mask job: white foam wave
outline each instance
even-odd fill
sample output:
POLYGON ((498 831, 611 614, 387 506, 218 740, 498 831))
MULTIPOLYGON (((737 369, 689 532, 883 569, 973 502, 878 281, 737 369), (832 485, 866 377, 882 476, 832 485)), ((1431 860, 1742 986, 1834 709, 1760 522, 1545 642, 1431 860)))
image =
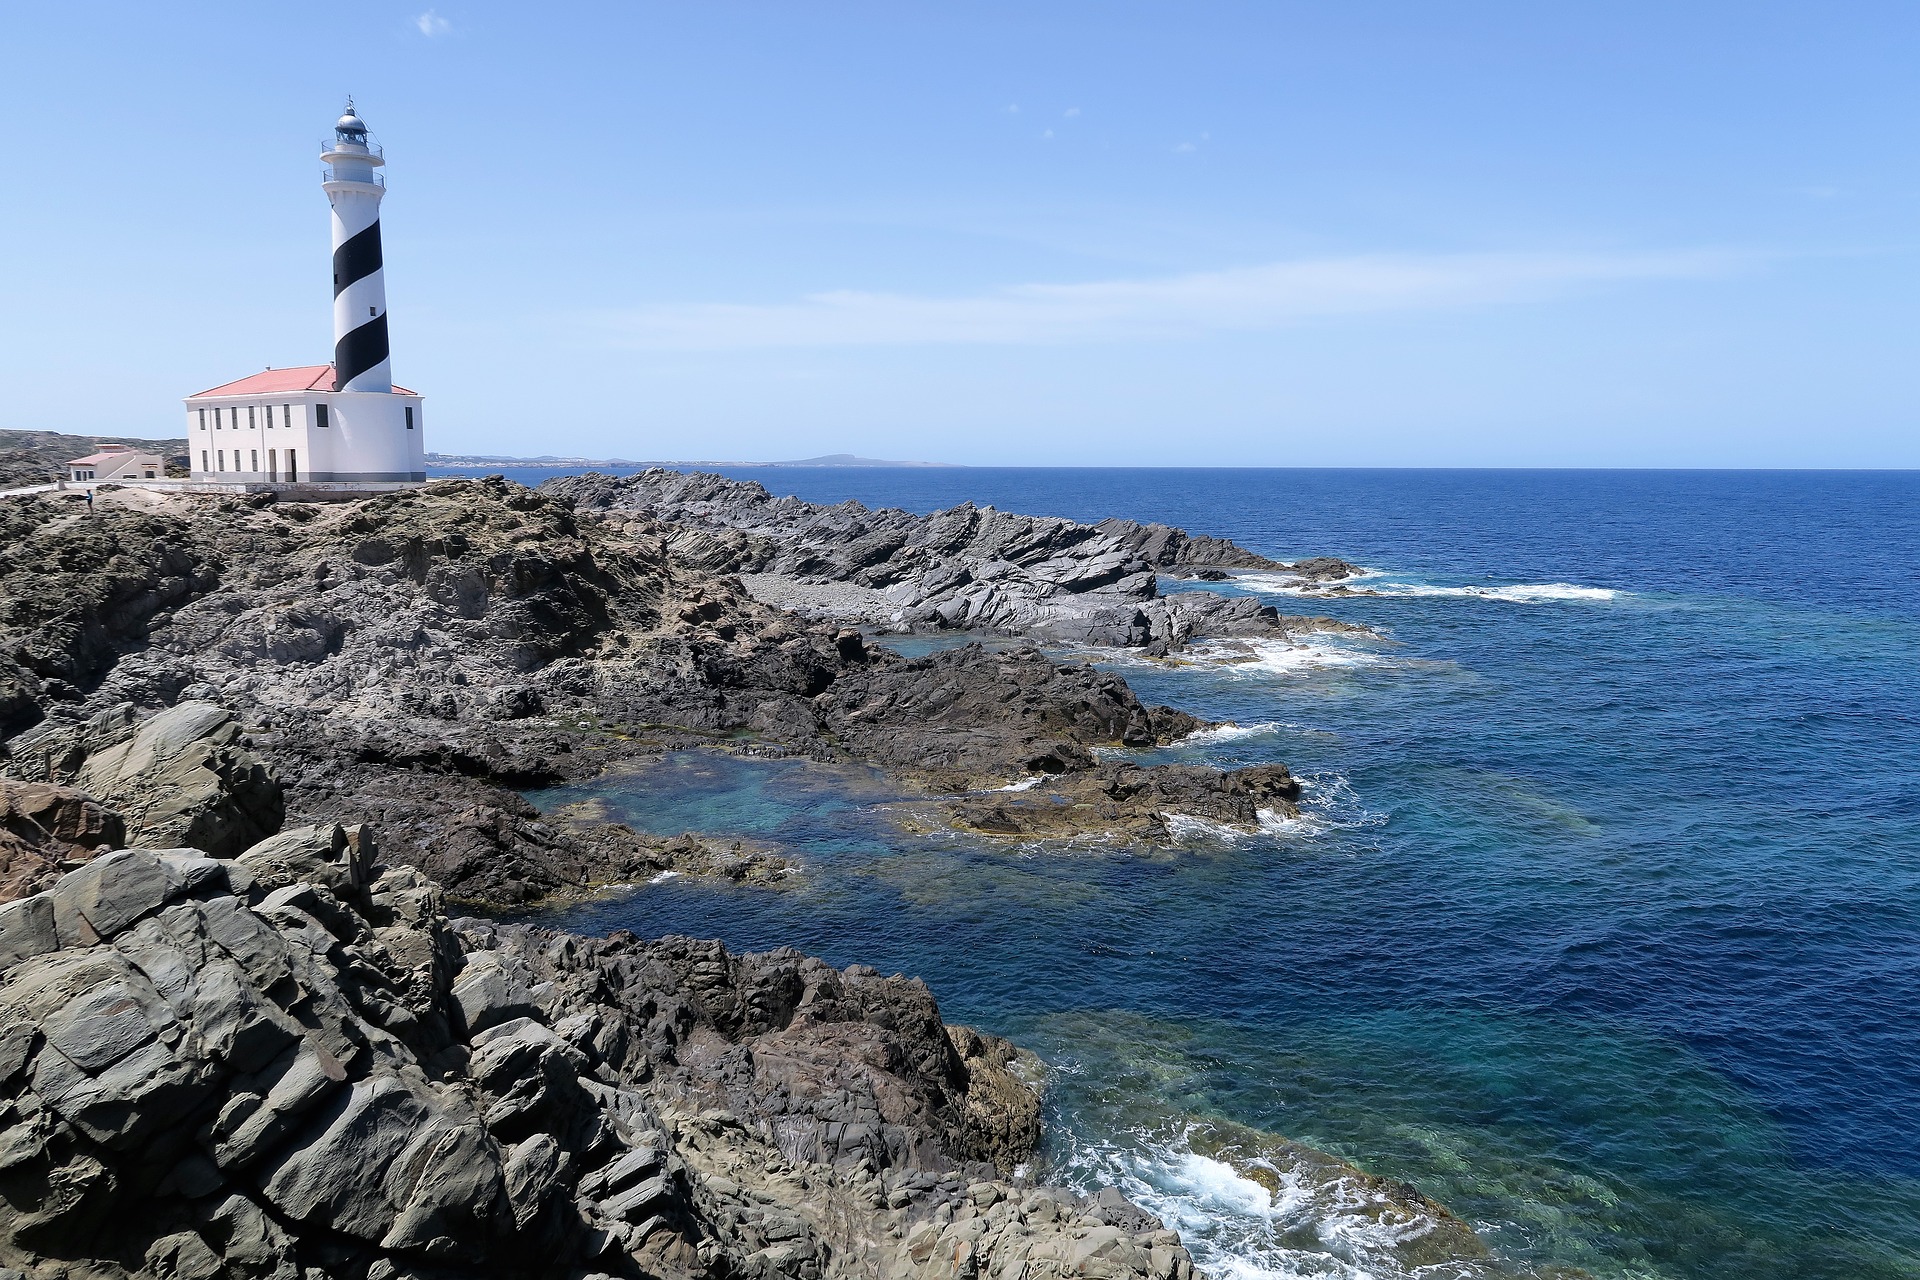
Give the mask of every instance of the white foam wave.
POLYGON ((1376 595, 1399 597, 1472 597, 1515 603, 1584 602, 1605 602, 1614 600, 1623 594, 1615 589, 1558 582, 1550 583, 1485 586, 1476 585, 1446 586, 1424 583, 1379 583, 1370 588, 1376 595))
POLYGON ((1232 843, 1245 838, 1251 833, 1216 821, 1193 815, 1169 812, 1161 815, 1171 839, 1176 843, 1232 843))
POLYGON ((1276 733, 1287 727, 1279 722, 1268 721, 1248 724, 1224 723, 1195 731, 1178 740, 1173 746, 1208 746, 1276 733))
POLYGON ((663 883, 668 880, 679 877, 682 873, 675 870, 663 870, 647 880, 650 885, 655 885, 663 883))
POLYGON ((1306 579, 1295 576, 1263 572, 1245 572, 1236 574, 1229 580, 1232 585, 1260 594, 1273 595, 1307 595, 1315 585, 1306 579))
POLYGON ((1248 1164, 1260 1181, 1222 1160, 1192 1150, 1186 1134, 1167 1136, 1135 1132, 1133 1144, 1108 1144, 1076 1150, 1070 1164, 1096 1181, 1111 1185, 1179 1232, 1207 1276, 1237 1280, 1392 1280, 1434 1272, 1397 1254, 1397 1247, 1433 1228, 1430 1221, 1370 1211, 1369 1197, 1351 1178, 1303 1177, 1301 1169, 1262 1158, 1248 1164))
POLYGON ((1263 833, 1271 835, 1284 835, 1297 833, 1313 826, 1313 819, 1303 815, 1287 815, 1271 808, 1256 809, 1256 818, 1260 829, 1263 833))
POLYGON ((1202 582, 1198 584, 1202 589, 1226 585, 1252 591, 1256 593, 1312 597, 1324 595, 1333 587, 1348 587, 1380 577, 1384 571, 1364 567, 1359 573, 1344 578, 1319 580, 1288 573, 1268 571, 1239 571, 1223 582, 1202 582))
POLYGON ((1388 815, 1368 808, 1348 778, 1336 772, 1324 772, 1299 776, 1301 791, 1299 803, 1300 817, 1291 821, 1295 824, 1273 834, 1318 834, 1329 830, 1352 831, 1377 827, 1387 823, 1388 815))
POLYGON ((1326 669, 1363 667, 1377 665, 1381 660, 1379 655, 1333 641, 1307 641, 1262 638, 1207 641, 1192 647, 1188 652, 1188 659, 1227 669, 1255 673, 1295 676, 1326 669))
POLYGON ((1041 784, 1047 779, 1042 775, 1035 775, 1000 787, 989 789, 994 792, 1021 792, 1029 790, 1041 784))

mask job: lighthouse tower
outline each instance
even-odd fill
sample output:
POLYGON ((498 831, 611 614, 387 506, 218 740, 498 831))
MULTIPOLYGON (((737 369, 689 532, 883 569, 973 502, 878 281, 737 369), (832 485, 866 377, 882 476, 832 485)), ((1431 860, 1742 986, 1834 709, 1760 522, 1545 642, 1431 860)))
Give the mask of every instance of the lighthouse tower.
POLYGON ((335 137, 320 159, 330 167, 322 184, 331 204, 334 365, 333 391, 389 393, 392 389, 379 212, 385 187, 378 169, 385 164, 382 149, 369 143, 367 126, 358 116, 349 97, 344 113, 335 124, 335 137))
POLYGON ((384 490, 425 481, 422 397, 392 382, 380 219, 385 158, 350 99, 320 157, 327 167, 321 183, 331 205, 333 362, 329 364, 271 368, 185 398, 193 481, 225 490, 296 486, 320 495, 384 490))

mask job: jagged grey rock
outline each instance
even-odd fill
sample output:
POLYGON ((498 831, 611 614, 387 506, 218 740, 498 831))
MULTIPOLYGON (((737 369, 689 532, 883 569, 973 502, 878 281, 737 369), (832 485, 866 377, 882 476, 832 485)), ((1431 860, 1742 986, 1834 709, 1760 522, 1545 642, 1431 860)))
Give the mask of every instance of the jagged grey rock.
POLYGON ((1162 596, 1158 573, 1186 576, 1232 568, 1272 571, 1302 583, 1336 580, 1360 572, 1355 565, 1324 557, 1287 565, 1218 539, 1166 526, 1110 518, 1095 524, 1012 513, 966 503, 924 516, 892 508, 874 510, 852 501, 830 507, 772 494, 757 482, 656 468, 619 478, 594 473, 554 478, 541 487, 589 511, 643 511, 670 524, 669 549, 706 570, 742 573, 755 593, 784 607, 906 631, 972 629, 1089 645, 1169 648, 1207 637, 1272 635, 1341 626, 1325 618, 1286 618, 1254 598, 1191 590, 1162 596))
POLYGON ((995 1274, 1184 1280, 1191 1263, 1157 1221, 1137 1212, 1091 1246, 1080 1219, 1048 1209, 1016 1224, 1005 1208, 1026 1193, 995 1174, 1033 1155, 1039 1104, 1006 1043, 943 1023, 924 985, 857 967, 841 971, 791 951, 743 956, 691 940, 588 939, 443 916, 436 889, 411 869, 377 866, 369 833, 322 825, 284 833, 225 863, 190 850, 119 850, 65 874, 48 892, 0 907, 0 937, 11 949, 0 978, 0 1264, 29 1275, 534 1277, 555 1276, 953 1277, 953 1223, 999 1214, 965 1235, 966 1257, 995 1274))
POLYGON ((73 784, 125 817, 127 838, 134 843, 185 845, 227 857, 279 829, 284 813, 281 787, 260 759, 238 743, 242 730, 230 711, 211 703, 188 701, 167 708, 132 727, 125 740, 87 752, 73 784))

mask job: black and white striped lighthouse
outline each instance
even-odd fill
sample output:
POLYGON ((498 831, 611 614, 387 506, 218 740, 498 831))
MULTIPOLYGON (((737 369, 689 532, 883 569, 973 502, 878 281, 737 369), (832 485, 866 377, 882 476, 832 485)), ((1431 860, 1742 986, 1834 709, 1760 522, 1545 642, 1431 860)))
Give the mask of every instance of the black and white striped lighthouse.
POLYGON ((379 173, 385 159, 349 100, 320 156, 327 167, 322 184, 332 208, 334 350, 332 363, 269 367, 184 398, 193 482, 225 488, 265 485, 344 493, 380 492, 426 482, 422 396, 392 383, 379 214, 385 188, 379 173))
POLYGON ((379 214, 385 184, 376 170, 385 164, 381 148, 369 142, 367 126, 358 116, 349 97, 345 112, 335 124, 335 136, 320 158, 328 165, 323 184, 332 208, 334 375, 332 391, 391 393, 392 385, 379 214))

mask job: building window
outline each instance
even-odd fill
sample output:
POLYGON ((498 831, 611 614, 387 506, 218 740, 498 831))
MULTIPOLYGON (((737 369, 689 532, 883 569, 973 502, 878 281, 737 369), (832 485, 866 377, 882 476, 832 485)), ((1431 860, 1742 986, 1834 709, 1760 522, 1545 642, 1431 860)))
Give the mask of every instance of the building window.
POLYGON ((250 465, 249 470, 256 473, 259 471, 258 450, 249 450, 250 465))
POLYGON ((211 471, 208 451, 204 448, 201 452, 201 471, 204 473, 211 471))
POLYGON ((248 426, 250 430, 256 427, 256 415, 254 406, 247 406, 248 426))
POLYGON ((299 478, 297 460, 297 451, 290 448, 287 452, 288 466, 288 482, 297 483, 299 478))
POLYGON ((283 406, 283 416, 282 427, 291 428, 291 405, 287 404, 283 406))
POLYGON ((404 412, 406 429, 410 431, 414 429, 414 409, 410 406, 406 406, 404 412))
POLYGON ((217 469, 222 472, 226 471, 225 454, 225 449, 216 450, 217 469))
POLYGON ((328 427, 328 406, 324 403, 315 405, 315 416, 316 426, 323 429, 328 427))
POLYGON ((204 432, 207 428, 207 416, 206 409, 203 407, 198 410, 198 427, 204 432))
POLYGON ((267 452, 268 458, 268 472, 270 481, 277 482, 279 478, 278 469, 278 451, 270 448, 267 452))

